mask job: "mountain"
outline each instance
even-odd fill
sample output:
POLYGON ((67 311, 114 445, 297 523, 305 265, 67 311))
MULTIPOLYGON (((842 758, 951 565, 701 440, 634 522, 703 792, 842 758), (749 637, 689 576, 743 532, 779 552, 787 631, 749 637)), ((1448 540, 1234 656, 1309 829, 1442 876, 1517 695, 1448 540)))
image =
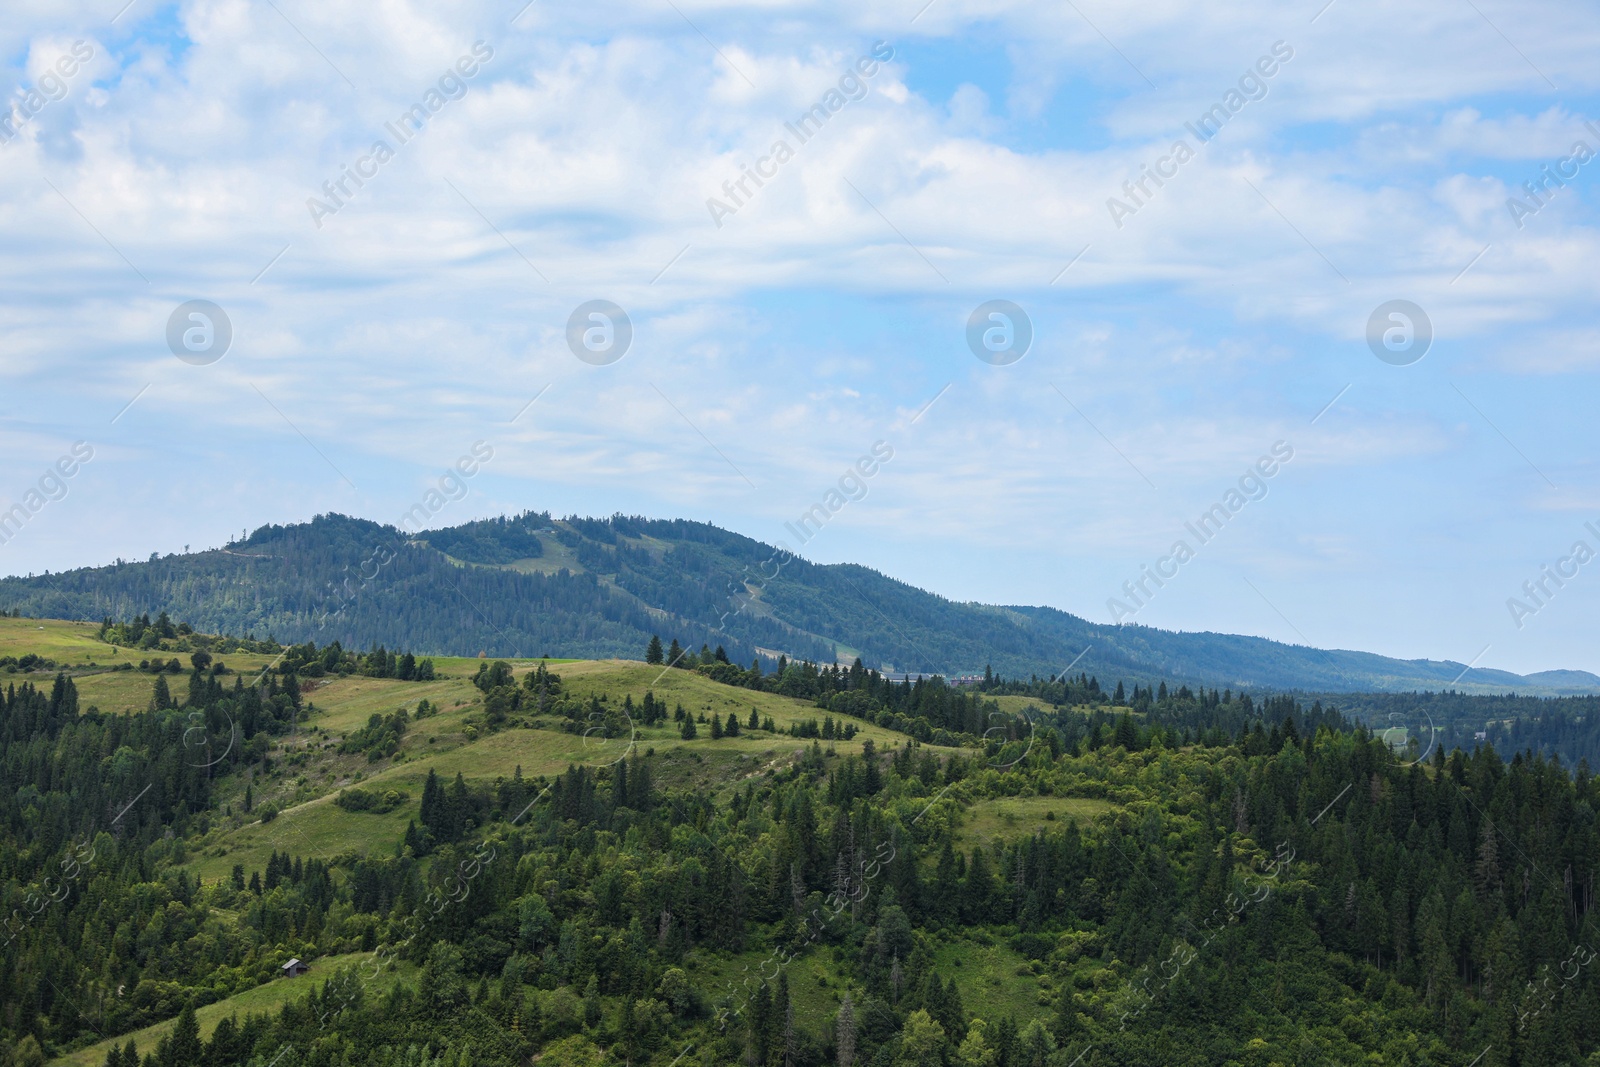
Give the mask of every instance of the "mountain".
POLYGON ((957 603, 858 565, 817 565, 755 540, 700 522, 632 517, 552 519, 547 513, 532 512, 417 533, 332 513, 302 524, 266 526, 220 549, 0 581, 0 607, 39 617, 98 619, 164 611, 206 630, 367 647, 377 643, 455 655, 639 657, 653 633, 691 648, 720 645, 738 662, 787 656, 822 662, 857 657, 884 671, 980 674, 988 665, 1007 677, 1086 672, 1107 680, 1333 693, 1455 689, 1467 693, 1511 692, 1549 696, 1600 693, 1600 678, 1584 671, 1548 671, 1529 677, 1447 661, 1400 660, 1360 651, 1318 649, 1240 635, 1170 632, 1140 625, 1104 626, 1050 607, 957 603))

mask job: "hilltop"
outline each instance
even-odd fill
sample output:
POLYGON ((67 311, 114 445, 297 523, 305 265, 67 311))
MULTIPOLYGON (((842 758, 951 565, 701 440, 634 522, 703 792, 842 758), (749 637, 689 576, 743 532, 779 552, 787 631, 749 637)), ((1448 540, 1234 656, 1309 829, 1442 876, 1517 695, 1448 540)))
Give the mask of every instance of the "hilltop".
POLYGON ((637 656, 652 634, 676 634, 690 647, 721 645, 737 663, 778 658, 849 662, 858 656, 872 668, 960 676, 992 669, 1008 676, 1053 676, 1068 668, 1149 685, 1163 679, 1222 688, 1327 692, 1435 690, 1551 696, 1600 692, 1600 678, 1583 671, 1546 672, 1532 677, 1445 661, 1395 659, 1358 651, 1318 649, 1237 635, 1170 632, 1144 626, 1095 624, 1054 608, 953 602, 859 565, 816 565, 777 548, 703 523, 630 517, 557 519, 533 512, 409 535, 389 526, 333 514, 290 526, 268 526, 220 549, 0 581, 0 606, 29 615, 70 619, 121 618, 164 611, 208 630, 367 647, 379 643, 456 655, 604 657, 637 656))

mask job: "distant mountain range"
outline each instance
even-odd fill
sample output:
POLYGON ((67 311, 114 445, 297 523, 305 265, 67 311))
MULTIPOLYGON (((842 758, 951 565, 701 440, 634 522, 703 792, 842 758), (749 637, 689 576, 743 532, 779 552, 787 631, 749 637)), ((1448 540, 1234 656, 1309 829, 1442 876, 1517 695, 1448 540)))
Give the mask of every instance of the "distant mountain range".
POLYGON ((1107 684, 1163 681, 1218 687, 1335 693, 1455 689, 1467 693, 1515 692, 1550 696, 1600 693, 1600 676, 1564 669, 1525 676, 1448 661, 1400 660, 1365 652, 1319 649, 1245 636, 1096 624, 1054 608, 957 603, 854 564, 816 565, 749 538, 703 523, 630 517, 557 520, 532 512, 416 534, 335 513, 290 526, 267 526, 221 549, 0 581, 0 607, 40 617, 95 619, 164 611, 205 631, 369 647, 376 643, 445 655, 641 657, 652 633, 693 647, 721 645, 739 663, 761 658, 854 659, 881 670, 972 674, 991 667, 1007 677, 1087 672, 1107 684))

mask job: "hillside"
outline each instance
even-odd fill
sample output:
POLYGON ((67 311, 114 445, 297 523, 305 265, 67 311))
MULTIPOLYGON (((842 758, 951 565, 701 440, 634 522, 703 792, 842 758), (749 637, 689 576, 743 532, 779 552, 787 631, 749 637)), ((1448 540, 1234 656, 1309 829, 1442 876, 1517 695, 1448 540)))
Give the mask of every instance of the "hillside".
POLYGON ((557 520, 533 513, 407 536, 392 527, 332 514, 292 526, 269 526, 221 549, 0 581, 0 607, 46 618, 95 619, 166 611, 206 630, 367 647, 379 643, 458 655, 608 657, 638 655, 652 634, 680 638, 686 647, 721 646, 739 663, 780 654, 821 662, 859 657, 876 669, 964 675, 992 669, 1008 676, 1054 676, 1069 665, 1099 677, 1151 684, 1164 679, 1216 687, 1324 692, 1439 690, 1564 695, 1600 692, 1600 678, 1582 671, 1547 672, 1536 679, 1447 661, 1402 661, 1359 651, 1321 650, 1250 637, 1095 624, 1053 608, 956 603, 857 565, 817 565, 709 524, 624 517, 557 520))
POLYGON ((581 1065, 819 1067, 1069 1067, 1076 1062, 1158 1066, 1348 1063, 1505 1066, 1600 1063, 1592 1019, 1600 1004, 1592 957, 1600 782, 1535 757, 1504 763, 1491 750, 1415 753, 1290 699, 1135 689, 1128 707, 1079 679, 1060 705, 794 663, 759 678, 709 654, 674 666, 629 660, 503 661, 301 646, 265 651, 164 621, 150 648, 141 628, 0 618, 0 886, 10 909, 0 971, 0 1064, 69 1067, 504 1067, 581 1065), (289 957, 312 961, 310 977, 277 977, 289 957))

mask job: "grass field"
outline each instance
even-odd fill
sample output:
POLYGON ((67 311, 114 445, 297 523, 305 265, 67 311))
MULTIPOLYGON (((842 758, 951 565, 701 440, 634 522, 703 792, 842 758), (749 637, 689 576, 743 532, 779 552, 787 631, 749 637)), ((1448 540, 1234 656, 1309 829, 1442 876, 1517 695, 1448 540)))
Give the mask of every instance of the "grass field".
POLYGON ((1069 819, 1075 819, 1082 825, 1102 815, 1120 810, 1117 805, 1106 800, 1050 796, 1030 797, 1007 797, 977 802, 967 809, 957 836, 958 845, 966 849, 997 840, 1010 842, 1032 834, 1041 828, 1057 828, 1069 819))
MULTIPOLYGON (((1034 973, 1045 968, 1028 966, 1030 961, 999 942, 981 943, 966 938, 942 945, 936 953, 936 972, 947 980, 953 976, 967 1012, 992 1023, 1009 1013, 1022 1028, 1032 1018, 1049 1015, 1058 983, 1055 977, 1034 973)), ((865 991, 846 982, 835 962, 833 948, 819 944, 792 958, 785 968, 796 1017, 820 1021, 834 1016, 846 992, 859 1004, 865 991)), ((760 982, 755 978, 747 988, 744 980, 761 973, 772 977, 782 961, 768 950, 719 957, 701 952, 692 953, 684 964, 691 981, 712 1001, 731 994, 739 1007, 760 982)), ((919 975, 907 977, 907 981, 922 981, 919 975)))
MULTIPOLYGON (((834 1015, 846 991, 859 1003, 863 989, 848 987, 833 960, 833 950, 826 946, 814 946, 791 959, 786 968, 795 1017, 820 1021, 834 1015)), ((781 963, 781 957, 775 957, 770 950, 756 950, 732 956, 715 956, 701 952, 692 953, 686 964, 686 973, 711 1003, 725 995, 732 996, 734 1009, 742 1009, 760 982, 759 975, 774 976, 781 963)))
MULTIPOLYGON (((313 960, 311 973, 296 979, 278 979, 195 1010, 202 1038, 208 1038, 222 1019, 237 1013, 241 1020, 250 1013, 273 1013, 284 1004, 303 997, 316 985, 322 984, 342 966, 362 963, 374 953, 356 953, 313 960)), ((177 1022, 174 1018, 132 1033, 104 1041, 50 1061, 56 1067, 102 1067, 112 1044, 124 1044, 131 1036, 142 1054, 153 1051, 160 1038, 170 1032, 177 1022)), ((416 969, 414 965, 396 960, 363 985, 367 999, 382 995, 399 982, 414 979, 416 969)))
POLYGON ((935 971, 945 979, 954 978, 967 1013, 993 1024, 1007 1014, 1012 1015, 1021 1029, 1031 1018, 1049 1015, 1056 985, 1054 978, 1038 976, 1028 969, 1029 960, 997 941, 987 944, 964 938, 942 945, 935 955, 935 971))
MULTIPOLYGON (((99 623, 12 618, 0 618, 0 656, 21 656, 30 652, 55 661, 58 669, 68 669, 78 690, 81 708, 97 707, 104 712, 140 711, 148 706, 156 677, 146 672, 106 669, 155 657, 182 660, 187 672, 188 654, 157 650, 149 651, 115 647, 98 639, 99 623)), ((274 657, 242 653, 229 653, 217 657, 232 671, 252 680, 274 657)), ((34 685, 49 688, 55 674, 54 670, 0 676, 7 682, 33 681, 34 685)), ((181 694, 187 674, 167 675, 168 685, 181 694)))
MULTIPOLYGON (((712 740, 707 725, 693 741, 684 741, 675 722, 646 727, 636 723, 631 736, 608 739, 565 732, 556 718, 533 719, 537 728, 507 728, 488 733, 482 720, 482 694, 469 682, 482 660, 464 657, 433 657, 438 678, 422 683, 363 677, 304 678, 305 713, 295 731, 274 741, 272 773, 251 780, 254 804, 275 803, 281 812, 268 823, 243 812, 245 781, 238 775, 217 782, 217 806, 224 814, 201 839, 190 841, 189 872, 209 881, 227 875, 235 864, 259 871, 274 850, 318 858, 392 851, 419 810, 422 788, 430 769, 448 781, 459 773, 472 785, 486 785, 521 768, 525 777, 553 776, 575 763, 599 769, 631 753, 654 754, 657 779, 663 786, 720 796, 799 758, 813 742, 783 734, 791 725, 825 715, 807 701, 722 685, 696 672, 629 661, 549 660, 568 694, 585 702, 593 695, 615 708, 628 696, 638 705, 648 690, 671 707, 680 704, 692 715, 737 716, 743 726, 753 708, 761 720, 772 719, 780 733, 746 729, 738 736, 712 740), (412 721, 396 756, 369 763, 364 753, 339 753, 340 742, 375 715, 415 709, 423 698, 435 705, 438 714, 412 721), (340 789, 356 786, 409 793, 409 800, 387 814, 349 812, 333 803, 340 789)), ((144 658, 152 654, 113 649, 96 639, 97 624, 0 618, 0 652, 16 655, 31 651, 81 663, 144 658)), ((78 675, 80 704, 109 712, 144 709, 149 703, 155 677, 135 670, 78 675)), ((858 732, 851 742, 822 743, 842 755, 858 753, 867 738, 887 752, 907 742, 903 734, 837 715, 838 722, 853 722, 858 732)), ((273 657, 231 654, 221 657, 231 669, 252 679, 273 657)), ((1017 817, 982 819, 969 832, 993 834, 1017 817)), ((511 660, 519 678, 540 661, 511 660)), ((181 693, 187 677, 169 674, 167 683, 181 693)), ((1060 808, 1094 802, 1058 801, 1060 808)))
MULTIPOLYGON (((99 622, 73 622, 4 617, 0 619, 0 656, 21 656, 29 652, 64 664, 96 662, 103 664, 117 662, 133 653, 123 650, 112 657, 112 646, 98 640, 99 622)), ((134 655, 135 663, 140 656, 134 655)))
MULTIPOLYGON (((279 769, 254 784, 255 802, 276 801, 283 809, 272 822, 249 821, 237 827, 223 821, 195 844, 190 853, 189 871, 209 881, 228 874, 236 862, 249 871, 262 868, 274 850, 319 858, 393 850, 420 809, 421 792, 430 769, 448 781, 458 773, 475 786, 522 771, 525 778, 556 775, 575 763, 598 769, 632 753, 655 753, 657 779, 663 786, 720 795, 795 759, 812 741, 755 730, 713 741, 704 725, 694 741, 683 741, 677 724, 636 725, 631 736, 607 739, 564 732, 554 717, 537 720, 540 728, 482 732, 481 694, 469 681, 478 659, 435 659, 443 678, 425 683, 358 677, 317 679, 309 683, 303 728, 274 749, 279 769), (405 707, 412 712, 423 698, 435 704, 440 713, 411 723, 398 756, 370 764, 362 754, 340 754, 336 748, 345 735, 366 725, 369 716, 405 707), (347 812, 333 803, 339 789, 352 786, 409 793, 409 801, 387 814, 347 812)), ((824 714, 806 701, 726 686, 692 672, 617 660, 609 661, 551 661, 568 693, 581 699, 604 696, 611 707, 630 695, 638 706, 647 691, 693 714, 737 715, 743 723, 752 708, 780 728, 824 714)), ((840 754, 857 753, 869 737, 885 750, 905 742, 904 736, 859 720, 839 719, 856 724, 858 736, 835 746, 840 754)), ((222 785, 219 798, 242 810, 243 782, 222 785)), ((519 676, 538 661, 513 661, 519 676)))

